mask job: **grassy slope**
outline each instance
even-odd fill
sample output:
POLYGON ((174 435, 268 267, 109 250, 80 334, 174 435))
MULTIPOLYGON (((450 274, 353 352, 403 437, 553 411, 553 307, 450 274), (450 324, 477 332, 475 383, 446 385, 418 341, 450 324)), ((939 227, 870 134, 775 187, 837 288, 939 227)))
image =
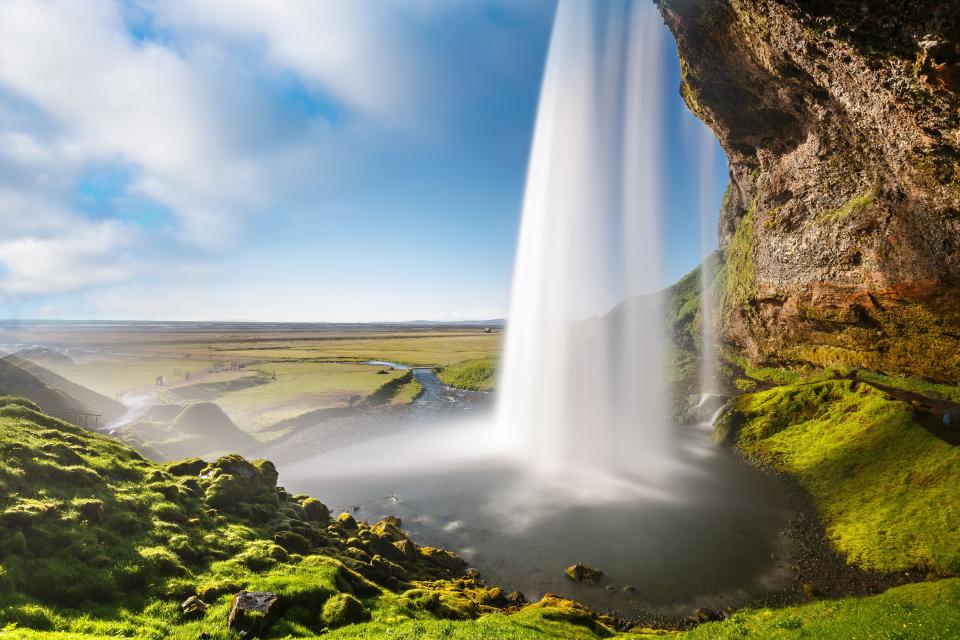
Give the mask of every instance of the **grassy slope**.
POLYGON ((739 612, 722 622, 704 624, 687 633, 667 634, 668 638, 680 640, 740 640, 746 638, 774 640, 952 640, 960 635, 960 580, 950 579, 937 582, 906 585, 877 596, 817 602, 797 607, 739 612))
POLYGON ((737 397, 728 420, 743 421, 736 442, 746 454, 796 476, 811 493, 823 517, 832 543, 853 563, 868 569, 891 571, 915 568, 940 573, 960 572, 960 535, 956 534, 960 513, 960 448, 944 442, 914 422, 911 406, 868 384, 818 373, 799 381, 737 397))
POLYGON ((499 358, 493 355, 488 357, 470 360, 448 366, 438 372, 438 376, 445 384, 464 389, 485 391, 494 389, 496 382, 496 370, 499 358))
MULTIPOLYGON (((202 631, 214 638, 228 638, 225 623, 230 595, 242 589, 266 589, 280 594, 286 609, 270 637, 312 637, 326 628, 321 613, 324 603, 336 593, 352 593, 362 600, 371 622, 345 635, 380 638, 383 628, 438 629, 448 624, 443 619, 472 619, 495 610, 494 602, 503 595, 471 580, 418 582, 459 571, 464 565, 446 552, 413 546, 402 552, 405 536, 395 529, 334 524, 307 496, 291 496, 275 486, 276 475, 270 463, 227 456, 213 464, 161 465, 147 461, 122 444, 43 415, 28 401, 6 399, 0 405, 0 628, 2 637, 97 638, 112 636, 196 639, 202 631), (196 593, 211 606, 203 620, 187 621, 180 617, 177 603, 196 593)), ((606 632, 590 615, 561 600, 550 605, 530 608, 515 616, 498 615, 473 622, 469 637, 510 638, 593 638, 591 628, 606 632)))
POLYGON ((87 409, 79 400, 61 390, 51 386, 28 371, 10 361, 6 358, 0 358, 0 396, 21 396, 31 400, 48 411, 65 412, 83 412, 87 409))

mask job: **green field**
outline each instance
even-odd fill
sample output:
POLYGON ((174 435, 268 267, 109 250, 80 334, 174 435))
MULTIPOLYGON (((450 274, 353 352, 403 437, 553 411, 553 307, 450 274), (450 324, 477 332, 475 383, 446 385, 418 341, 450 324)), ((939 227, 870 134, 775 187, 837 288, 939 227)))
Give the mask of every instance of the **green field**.
POLYGON ((475 329, 450 328, 398 330, 262 331, 241 332, 191 331, 131 331, 111 328, 71 330, 67 327, 39 327, 8 336, 11 341, 46 344, 83 350, 76 364, 59 359, 39 363, 71 381, 114 399, 127 394, 153 394, 156 403, 177 404, 203 400, 217 403, 240 428, 262 439, 275 437, 283 432, 270 427, 314 411, 359 406, 369 399, 371 404, 409 404, 422 390, 415 381, 389 387, 390 397, 371 396, 386 383, 400 376, 401 372, 360 363, 376 360, 439 368, 446 383, 472 389, 489 389, 493 383, 492 370, 503 334, 475 329), (154 383, 159 375, 165 379, 162 388, 154 383))

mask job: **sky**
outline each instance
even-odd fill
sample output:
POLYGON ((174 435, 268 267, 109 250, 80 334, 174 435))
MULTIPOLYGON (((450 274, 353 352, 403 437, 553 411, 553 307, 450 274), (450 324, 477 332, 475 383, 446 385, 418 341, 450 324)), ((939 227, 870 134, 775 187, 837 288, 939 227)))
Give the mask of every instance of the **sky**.
MULTIPOLYGON (((0 3, 0 318, 174 320, 328 321, 477 320, 506 317, 531 138, 555 5, 552 0, 6 0, 0 3)), ((679 96, 679 67, 671 38, 666 38, 663 96, 669 144, 663 155, 665 287, 697 265, 703 250, 699 238, 702 125, 688 112, 679 96)), ((726 157, 712 141, 708 211, 717 211, 726 179, 726 157)))

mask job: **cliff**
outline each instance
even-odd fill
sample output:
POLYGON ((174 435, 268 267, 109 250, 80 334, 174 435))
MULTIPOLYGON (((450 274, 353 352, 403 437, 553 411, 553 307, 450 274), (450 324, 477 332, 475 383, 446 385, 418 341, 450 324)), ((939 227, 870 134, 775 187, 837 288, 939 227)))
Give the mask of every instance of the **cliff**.
POLYGON ((960 1, 659 0, 658 5, 677 42, 683 73, 681 92, 690 108, 713 129, 730 158, 730 184, 722 207, 719 233, 726 263, 718 289, 722 338, 756 363, 810 363, 818 365, 848 365, 947 382, 960 382, 960 31, 960 1))

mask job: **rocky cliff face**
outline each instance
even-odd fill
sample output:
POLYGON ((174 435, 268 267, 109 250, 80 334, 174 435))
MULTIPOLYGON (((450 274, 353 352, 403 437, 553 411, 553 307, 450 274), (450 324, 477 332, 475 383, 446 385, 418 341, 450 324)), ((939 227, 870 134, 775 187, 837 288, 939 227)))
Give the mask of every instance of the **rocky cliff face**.
POLYGON ((844 364, 953 382, 960 379, 960 0, 659 0, 658 4, 677 41, 683 72, 682 94, 693 111, 713 129, 731 159, 730 184, 721 212, 720 235, 726 263, 720 295, 724 338, 756 361, 807 362, 823 365, 844 364))

